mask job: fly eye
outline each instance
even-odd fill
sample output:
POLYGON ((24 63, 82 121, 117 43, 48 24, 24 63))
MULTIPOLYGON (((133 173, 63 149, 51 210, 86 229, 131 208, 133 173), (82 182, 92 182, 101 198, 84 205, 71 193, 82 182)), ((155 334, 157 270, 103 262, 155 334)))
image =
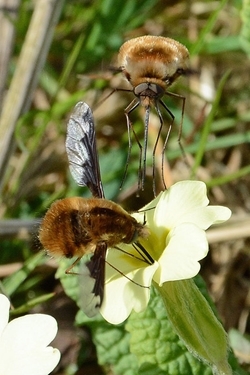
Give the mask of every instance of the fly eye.
POLYGON ((162 80, 165 82, 167 82, 171 79, 170 78, 169 76, 165 76, 165 78, 164 76, 162 80))
POLYGON ((182 68, 178 68, 176 71, 176 74, 179 75, 183 75, 187 72, 182 68))

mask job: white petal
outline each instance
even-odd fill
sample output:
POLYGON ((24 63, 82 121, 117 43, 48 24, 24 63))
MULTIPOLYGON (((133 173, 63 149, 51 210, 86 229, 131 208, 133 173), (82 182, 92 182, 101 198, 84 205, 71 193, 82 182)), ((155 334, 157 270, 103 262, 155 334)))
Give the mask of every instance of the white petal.
POLYGON ((202 207, 206 207, 209 202, 206 195, 206 186, 203 182, 197 181, 182 181, 175 184, 168 190, 163 193, 156 208, 155 213, 155 222, 157 227, 172 228, 178 224, 182 223, 185 216, 187 214, 194 211, 197 208, 202 207))
POLYGON ((135 212, 131 215, 138 221, 142 223, 146 221, 146 226, 150 227, 152 224, 152 222, 154 226, 154 211, 157 205, 161 198, 162 194, 165 194, 165 192, 161 192, 158 196, 149 203, 139 210, 138 212, 135 212), (146 220, 145 220, 145 216, 146 216, 146 220))
POLYGON ((10 303, 8 299, 5 295, 1 294, 0 295, 0 338, 1 336, 1 335, 8 322, 9 317, 9 313, 10 303))
POLYGON ((153 276, 159 265, 156 261, 153 265, 141 266, 142 262, 139 260, 140 267, 135 269, 134 264, 131 264, 132 258, 125 254, 120 254, 116 249, 112 255, 108 257, 108 261, 118 269, 116 270, 108 264, 106 268, 107 279, 110 279, 105 285, 104 301, 101 307, 100 312, 107 321, 113 324, 118 324, 124 321, 130 314, 132 310, 139 312, 145 309, 148 303, 150 296, 150 287, 153 276), (123 272, 126 270, 130 270, 130 272, 123 272), (124 274, 119 273, 118 270, 124 274))
POLYGON ((210 206, 206 208, 209 213, 212 224, 217 224, 222 223, 230 218, 232 213, 230 209, 226 207, 220 206, 210 206))
POLYGON ((60 357, 60 352, 56 349, 50 347, 46 347, 53 339, 57 332, 57 323, 55 319, 49 315, 39 314, 32 314, 15 319, 9 323, 4 331, 0 341, 0 374, 9 375, 35 375, 45 375, 52 371, 59 361, 60 357))
POLYGON ((182 224, 171 231, 167 239, 168 243, 159 261, 160 266, 155 275, 154 280, 160 285, 166 281, 170 281, 186 279, 193 277, 199 272, 200 264, 197 262, 206 256, 208 251, 208 245, 205 232, 193 224, 186 223, 188 224, 182 224))
POLYGON ((151 201, 138 211, 140 212, 151 211, 152 213, 152 210, 156 207, 158 203, 161 198, 162 194, 166 194, 164 193, 168 190, 164 191, 163 191, 158 194, 158 196, 151 201))
POLYGON ((207 207, 199 207, 183 215, 181 221, 182 223, 187 222, 195 224, 200 228, 205 230, 212 225, 215 224, 221 223, 229 219, 231 215, 231 210, 226 207, 220 206, 209 206, 207 207))
POLYGON ((109 248, 106 258, 105 279, 107 281, 118 278, 125 274, 136 272, 138 269, 148 267, 148 263, 146 263, 132 245, 121 244, 119 247, 121 251, 116 248, 109 248))
POLYGON ((4 358, 4 361, 0 363, 0 368, 1 374, 8 375, 42 375, 46 375, 50 373, 57 365, 60 359, 60 351, 51 347, 47 347, 42 350, 38 350, 33 353, 31 352, 28 356, 25 352, 19 355, 11 356, 4 358))

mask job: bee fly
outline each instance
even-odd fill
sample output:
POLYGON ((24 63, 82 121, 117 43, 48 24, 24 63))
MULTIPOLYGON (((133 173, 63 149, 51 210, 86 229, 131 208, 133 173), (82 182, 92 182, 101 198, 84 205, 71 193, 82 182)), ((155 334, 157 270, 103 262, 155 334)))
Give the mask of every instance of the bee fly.
MULTIPOLYGON (((160 120, 160 125, 153 149, 152 159, 153 175, 153 189, 154 195, 156 195, 155 176, 156 172, 155 159, 156 151, 163 125, 163 119, 159 104, 164 108, 171 118, 171 120, 161 153, 161 177, 164 188, 166 188, 163 172, 164 162, 164 154, 171 129, 175 117, 161 98, 165 95, 182 98, 182 118, 183 119, 185 104, 185 97, 166 91, 180 75, 184 75, 190 72, 188 68, 189 53, 186 47, 180 43, 172 39, 159 36, 152 36, 148 35, 129 40, 122 45, 119 51, 118 58, 118 71, 121 71, 131 86, 133 90, 119 89, 113 90, 111 94, 115 91, 132 91, 136 98, 126 107, 125 112, 129 141, 129 147, 127 159, 122 185, 126 177, 132 147, 131 132, 132 131, 140 150, 139 167, 138 190, 144 189, 145 176, 146 172, 146 160, 148 137, 148 133, 150 110, 153 105, 160 120), (145 108, 144 133, 144 144, 142 146, 134 129, 129 115, 141 104, 145 108)), ((184 151, 180 142, 182 127, 182 121, 181 119, 178 140, 183 153, 184 151)))
POLYGON ((108 247, 115 247, 121 243, 135 243, 140 250, 144 250, 144 254, 147 262, 153 263, 153 260, 138 242, 140 237, 144 238, 148 236, 149 232, 144 223, 139 223, 119 205, 109 200, 105 199, 100 175, 100 171, 97 153, 93 117, 90 109, 86 103, 79 102, 70 118, 67 129, 66 144, 66 149, 69 161, 69 166, 72 176, 79 186, 88 186, 94 198, 85 198, 77 197, 67 198, 54 202, 47 212, 42 222, 39 233, 39 238, 44 248, 52 255, 61 255, 68 258, 77 257, 74 263, 65 272, 70 273, 75 264, 86 254, 93 254, 83 267, 84 283, 81 287, 85 299, 82 303, 82 307, 87 316, 93 316, 97 313, 103 301, 105 276, 105 260, 108 247))

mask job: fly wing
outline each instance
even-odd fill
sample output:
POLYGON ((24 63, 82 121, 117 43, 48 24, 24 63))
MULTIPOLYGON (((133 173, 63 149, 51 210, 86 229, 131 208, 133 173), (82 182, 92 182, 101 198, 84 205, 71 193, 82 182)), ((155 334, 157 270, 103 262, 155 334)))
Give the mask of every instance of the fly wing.
POLYGON ((104 198, 104 194, 100 174, 100 170, 96 146, 96 139, 93 116, 91 109, 85 102, 78 102, 76 105, 67 125, 66 150, 68 157, 70 171, 74 179, 79 186, 87 186, 91 191, 94 197, 104 198))
POLYGON ((81 308, 85 313, 89 317, 93 317, 98 313, 102 303, 104 295, 105 269, 105 260, 107 248, 106 242, 99 242, 96 247, 95 251, 90 260, 81 266, 80 277, 80 298, 79 303, 81 308))

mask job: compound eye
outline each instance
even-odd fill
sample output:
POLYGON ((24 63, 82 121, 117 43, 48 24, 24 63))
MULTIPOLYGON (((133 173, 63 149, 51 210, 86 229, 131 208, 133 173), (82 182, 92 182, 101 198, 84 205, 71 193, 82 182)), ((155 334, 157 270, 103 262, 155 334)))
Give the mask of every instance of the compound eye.
POLYGON ((182 68, 178 68, 176 72, 176 74, 181 75, 185 74, 185 70, 182 68))

